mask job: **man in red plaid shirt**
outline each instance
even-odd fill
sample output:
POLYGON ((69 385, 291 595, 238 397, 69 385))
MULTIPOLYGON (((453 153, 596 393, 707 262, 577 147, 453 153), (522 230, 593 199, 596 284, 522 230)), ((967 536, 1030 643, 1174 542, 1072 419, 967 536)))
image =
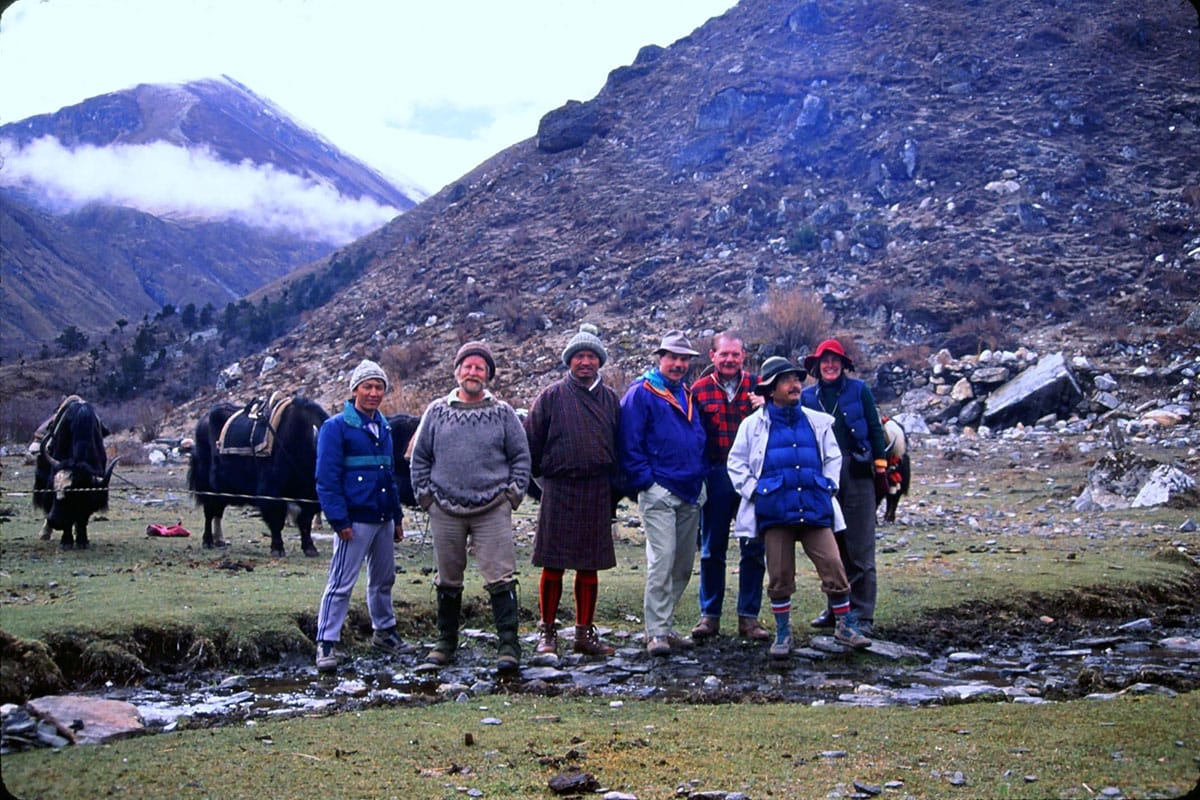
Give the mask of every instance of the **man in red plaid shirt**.
MULTIPOLYGON (((741 338, 733 332, 725 331, 714 336, 709 354, 713 368, 692 386, 692 396, 706 431, 705 464, 708 497, 702 509, 700 543, 701 550, 699 600, 701 617, 691 634, 697 640, 718 634, 725 592, 726 560, 731 524, 741 498, 733 489, 726 467, 726 460, 741 422, 763 403, 763 398, 753 391, 759 380, 744 370, 745 350, 741 338)), ((765 554, 763 540, 758 538, 740 539, 739 584, 737 601, 738 635, 755 640, 767 640, 772 635, 758 622, 765 571, 765 554)))

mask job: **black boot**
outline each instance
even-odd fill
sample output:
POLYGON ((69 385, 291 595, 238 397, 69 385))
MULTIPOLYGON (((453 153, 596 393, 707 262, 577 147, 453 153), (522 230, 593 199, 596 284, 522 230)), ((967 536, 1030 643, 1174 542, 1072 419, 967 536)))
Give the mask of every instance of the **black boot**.
POLYGON ((451 662, 457 649, 458 639, 458 629, 461 610, 462 588, 446 588, 438 586, 436 591, 437 595, 437 625, 439 636, 425 662, 441 666, 451 662))
POLYGON ((499 671, 512 671, 518 669, 520 664, 521 651, 518 634, 518 607, 516 593, 516 581, 514 580, 487 587, 490 595, 493 613, 499 640, 496 666, 499 671))

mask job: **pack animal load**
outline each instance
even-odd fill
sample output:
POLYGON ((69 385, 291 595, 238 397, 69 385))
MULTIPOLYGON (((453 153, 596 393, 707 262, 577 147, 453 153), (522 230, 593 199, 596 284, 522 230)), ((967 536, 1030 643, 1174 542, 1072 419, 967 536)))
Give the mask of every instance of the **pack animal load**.
POLYGON ((290 504, 298 507, 296 522, 305 556, 319 556, 311 536, 312 522, 319 510, 315 482, 316 434, 329 415, 318 404, 305 398, 273 396, 268 400, 255 400, 240 408, 229 403, 216 406, 197 422, 188 479, 189 487, 206 515, 202 543, 205 548, 226 547, 222 523, 223 512, 229 505, 251 505, 258 509, 271 534, 271 556, 285 556, 282 532, 290 504))

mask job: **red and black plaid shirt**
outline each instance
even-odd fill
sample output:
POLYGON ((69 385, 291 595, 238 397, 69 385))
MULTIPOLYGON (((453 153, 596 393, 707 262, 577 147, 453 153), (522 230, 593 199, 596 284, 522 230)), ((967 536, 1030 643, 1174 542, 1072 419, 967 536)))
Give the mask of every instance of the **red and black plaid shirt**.
POLYGON ((740 424, 747 417, 755 410, 751 402, 751 395, 758 382, 758 377, 743 371, 732 402, 728 397, 725 387, 721 383, 719 376, 714 371, 698 379, 691 389, 693 400, 700 412, 703 425, 706 432, 705 459, 710 464, 725 463, 740 424))

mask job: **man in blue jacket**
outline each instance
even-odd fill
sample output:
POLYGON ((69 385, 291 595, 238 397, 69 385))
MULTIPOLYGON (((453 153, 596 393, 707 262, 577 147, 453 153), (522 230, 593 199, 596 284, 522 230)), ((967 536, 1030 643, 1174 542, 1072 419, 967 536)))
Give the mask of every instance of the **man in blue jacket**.
POLYGON ((412 653, 414 648, 398 637, 391 593, 395 578, 394 543, 403 539, 402 513, 393 471, 391 430, 379 407, 390 384, 381 366, 370 360, 363 360, 350 375, 351 400, 346 401, 342 412, 328 419, 319 430, 317 443, 316 486, 320 506, 336 536, 328 580, 318 611, 316 667, 322 671, 335 671, 340 657, 336 647, 347 614, 350 597, 364 560, 368 570, 367 604, 374 631, 372 646, 392 655, 412 653))
POLYGON ((665 335, 655 353, 659 363, 632 383, 622 399, 618 441, 618 454, 625 491, 636 496, 646 539, 647 570, 644 597, 644 618, 647 653, 656 656, 667 656, 672 649, 685 650, 693 647, 692 639, 675 631, 675 608, 690 579, 696 551, 701 506, 705 499, 703 452, 706 432, 685 381, 692 357, 699 355, 682 332, 674 329, 665 335))

